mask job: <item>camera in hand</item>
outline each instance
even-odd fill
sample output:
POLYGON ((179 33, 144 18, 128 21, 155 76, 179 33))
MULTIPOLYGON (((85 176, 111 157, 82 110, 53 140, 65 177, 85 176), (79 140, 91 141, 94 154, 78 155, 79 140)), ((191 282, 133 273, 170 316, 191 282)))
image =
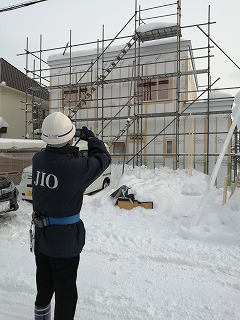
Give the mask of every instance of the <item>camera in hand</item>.
POLYGON ((83 132, 83 130, 81 129, 76 129, 75 137, 80 138, 82 136, 83 132))
POLYGON ((77 137, 82 140, 88 141, 90 138, 94 138, 95 137, 94 133, 85 126, 83 126, 82 129, 76 129, 75 137, 77 137))

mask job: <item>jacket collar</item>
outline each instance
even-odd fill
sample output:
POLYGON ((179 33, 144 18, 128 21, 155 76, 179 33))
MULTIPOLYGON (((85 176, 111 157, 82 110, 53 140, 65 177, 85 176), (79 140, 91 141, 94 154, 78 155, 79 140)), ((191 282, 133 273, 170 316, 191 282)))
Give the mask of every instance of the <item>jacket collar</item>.
POLYGON ((47 145, 45 150, 49 152, 51 152, 59 154, 70 154, 74 156, 75 157, 77 157, 79 152, 79 148, 75 146, 71 146, 67 144, 67 145, 64 146, 60 148, 49 147, 51 146, 47 145))

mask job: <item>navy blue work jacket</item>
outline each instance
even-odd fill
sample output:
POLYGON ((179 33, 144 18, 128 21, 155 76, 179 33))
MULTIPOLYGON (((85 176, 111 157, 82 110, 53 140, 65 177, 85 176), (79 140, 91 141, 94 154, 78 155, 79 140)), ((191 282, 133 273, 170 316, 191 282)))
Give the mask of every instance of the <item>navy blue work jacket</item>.
MULTIPOLYGON (((32 179, 33 201, 33 211, 40 215, 53 218, 66 217, 79 213, 81 209, 83 200, 83 195, 86 188, 104 172, 111 162, 111 157, 102 141, 96 138, 93 138, 88 141, 88 158, 78 158, 78 148, 68 145, 61 148, 55 148, 48 146, 43 150, 35 154, 32 161, 32 179)), ((73 257, 80 254, 85 243, 85 228, 82 220, 74 224, 62 225, 53 225, 42 228, 35 228, 35 250, 52 257, 61 258, 73 257)))

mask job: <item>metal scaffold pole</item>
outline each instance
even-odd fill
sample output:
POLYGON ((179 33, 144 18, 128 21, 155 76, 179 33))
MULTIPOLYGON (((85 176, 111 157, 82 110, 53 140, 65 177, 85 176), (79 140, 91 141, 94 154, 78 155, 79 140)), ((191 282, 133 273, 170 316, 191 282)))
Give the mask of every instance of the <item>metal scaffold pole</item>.
MULTIPOLYGON (((193 126, 191 155, 193 169, 199 153, 203 160, 205 173, 210 173, 210 163, 216 155, 210 148, 213 134, 217 134, 210 127, 211 118, 226 114, 229 118, 227 109, 211 110, 211 95, 215 81, 211 82, 211 49, 213 44, 219 48, 210 36, 210 27, 212 23, 210 17, 210 5, 208 11, 208 22, 182 27, 182 15, 181 0, 170 3, 148 8, 138 7, 138 0, 135 0, 135 12, 115 37, 106 39, 104 24, 102 28, 102 40, 93 41, 84 43, 73 43, 71 30, 68 45, 44 49, 41 41, 40 50, 29 50, 28 45, 25 51, 26 59, 26 75, 34 75, 34 80, 39 82, 40 87, 33 91, 33 96, 44 85, 50 94, 50 111, 63 110, 78 127, 84 124, 89 125, 101 139, 108 143, 113 156, 117 163, 123 163, 123 172, 126 163, 133 166, 148 165, 153 158, 155 168, 171 162, 174 169, 184 167, 186 156, 189 152, 186 142, 189 132, 182 128, 186 127, 184 118, 191 114, 193 124, 201 117, 205 123, 203 128, 193 126), (208 40, 206 46, 192 48, 192 44, 186 44, 187 40, 182 40, 182 31, 186 28, 197 28, 204 33, 208 40), (57 52, 62 53, 61 60, 65 62, 56 66, 45 62, 44 56, 57 52), (84 52, 90 46, 89 62, 87 53, 83 60, 75 54, 73 60, 73 50, 84 52), (196 146, 196 135, 203 136, 203 150, 197 151, 196 146), (29 61, 30 57, 38 61, 39 69, 34 66, 34 70, 29 70, 29 61), (206 106, 205 110, 194 110, 192 104, 204 102, 206 106), (196 68, 196 61, 207 61, 207 66, 203 68, 196 68), (198 82, 198 75, 205 76, 205 83, 200 86, 198 82), (125 32, 130 25, 134 33, 126 35, 125 32), (159 48, 157 53, 148 49, 155 47, 159 48), (169 23, 168 19, 175 18, 175 23, 169 23), (202 30, 203 25, 208 27, 207 32, 202 30), (207 98, 203 98, 203 92, 207 98), (166 45, 171 42, 171 46, 166 45)), ((26 131, 28 120, 26 111, 26 131)), ((223 129, 219 134, 227 134, 223 129)))

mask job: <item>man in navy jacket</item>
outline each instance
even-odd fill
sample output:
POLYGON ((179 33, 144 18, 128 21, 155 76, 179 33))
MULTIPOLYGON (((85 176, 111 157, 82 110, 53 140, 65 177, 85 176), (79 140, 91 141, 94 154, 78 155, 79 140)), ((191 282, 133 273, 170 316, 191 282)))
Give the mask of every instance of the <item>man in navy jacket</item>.
POLYGON ((44 119, 42 127, 42 140, 47 143, 47 147, 43 150, 34 155, 32 162, 33 209, 33 221, 35 225, 35 245, 37 294, 35 304, 35 320, 49 320, 51 312, 51 299, 55 292, 55 303, 54 320, 73 320, 77 301, 77 293, 76 280, 80 254, 85 243, 85 228, 80 216, 84 192, 87 187, 103 173, 110 164, 111 158, 103 142, 95 137, 92 131, 83 126, 81 139, 88 142, 88 158, 78 158, 78 148, 71 145, 76 130, 70 119, 60 112, 54 112, 44 119))

